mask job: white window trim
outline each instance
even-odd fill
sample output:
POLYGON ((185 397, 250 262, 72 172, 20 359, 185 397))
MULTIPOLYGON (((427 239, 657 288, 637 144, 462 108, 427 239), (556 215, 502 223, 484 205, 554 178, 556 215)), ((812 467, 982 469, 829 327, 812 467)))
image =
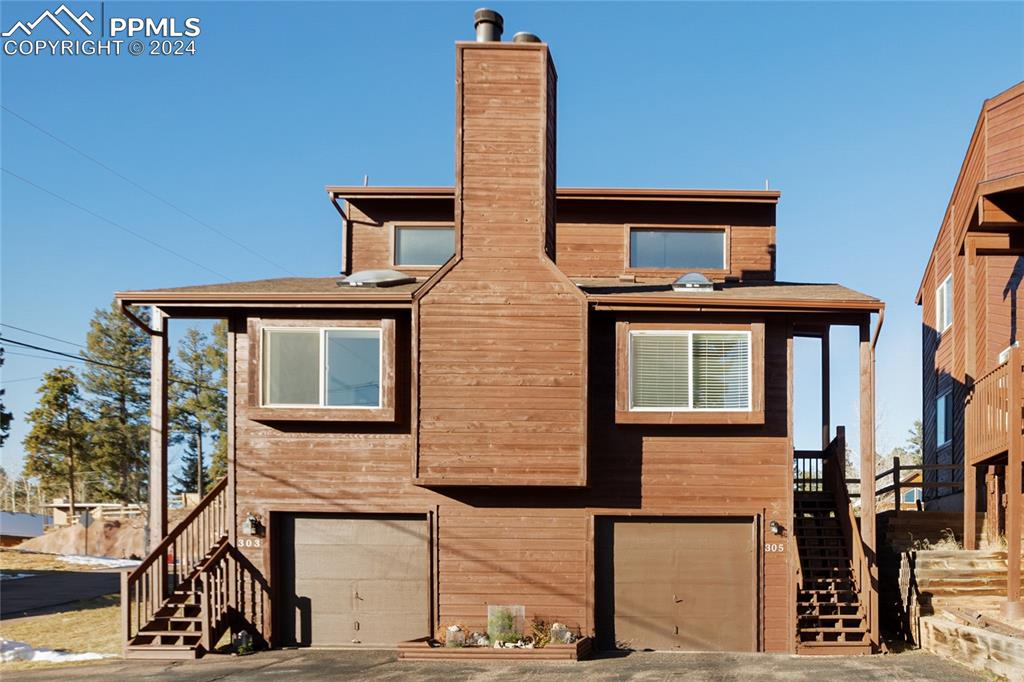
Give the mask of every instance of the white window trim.
POLYGON ((952 420, 950 420, 949 429, 950 435, 949 439, 942 441, 938 441, 939 433, 939 408, 940 402, 944 397, 947 402, 951 400, 952 394, 952 390, 948 389, 937 395, 936 400, 936 444, 937 449, 948 445, 953 441, 952 432, 952 420))
POLYGON ((673 330, 630 330, 628 336, 627 360, 628 364, 627 383, 627 404, 629 412, 728 412, 737 413, 753 411, 753 345, 752 333, 748 330, 671 329, 673 330), (746 337, 748 349, 747 356, 747 407, 743 409, 731 408, 693 408, 693 334, 716 335, 733 335, 740 334, 746 337), (633 386, 632 345, 634 336, 680 336, 689 335, 688 352, 688 401, 691 407, 636 407, 633 403, 633 386))
POLYGON ((391 266, 396 267, 415 269, 437 269, 444 265, 447 261, 436 264, 425 264, 403 263, 398 263, 398 234, 400 230, 427 229, 447 229, 451 231, 452 235, 453 256, 455 252, 455 228, 453 223, 440 223, 432 224, 428 222, 423 222, 419 223, 392 223, 391 244, 391 266))
POLYGON ((935 319, 937 331, 940 335, 952 327, 953 322, 952 305, 953 290, 952 281, 953 277, 952 273, 944 278, 935 292, 935 300, 936 308, 935 319), (946 314, 947 310, 947 303, 949 310, 948 320, 946 314), (949 285, 947 294, 947 284, 949 285))
POLYGON ((270 408, 322 409, 335 410, 374 410, 383 408, 384 378, 384 348, 383 329, 379 327, 306 327, 284 326, 265 326, 260 329, 259 388, 260 406, 270 408), (307 333, 314 331, 318 332, 319 344, 318 394, 319 404, 270 403, 264 400, 266 332, 276 331, 307 333), (326 405, 326 387, 325 374, 327 370, 326 335, 332 331, 372 331, 377 334, 379 355, 378 368, 378 400, 376 405, 326 405))
POLYGON ((628 270, 641 272, 646 271, 678 271, 682 268, 673 266, 659 267, 633 266, 632 261, 632 242, 631 235, 634 230, 652 230, 686 232, 719 232, 723 235, 722 244, 722 256, 723 268, 699 268, 691 266, 681 266, 685 269, 718 273, 730 271, 729 252, 730 230, 723 226, 700 226, 644 225, 640 225, 629 225, 627 231, 627 244, 626 265, 628 270))

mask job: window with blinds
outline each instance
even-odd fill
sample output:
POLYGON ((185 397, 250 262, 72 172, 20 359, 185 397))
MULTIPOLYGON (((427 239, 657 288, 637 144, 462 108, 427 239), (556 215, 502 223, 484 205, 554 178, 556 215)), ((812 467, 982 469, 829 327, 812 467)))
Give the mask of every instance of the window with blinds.
POLYGON ((751 336, 749 332, 694 331, 690 332, 637 331, 630 333, 630 409, 657 411, 747 411, 751 409, 751 336))

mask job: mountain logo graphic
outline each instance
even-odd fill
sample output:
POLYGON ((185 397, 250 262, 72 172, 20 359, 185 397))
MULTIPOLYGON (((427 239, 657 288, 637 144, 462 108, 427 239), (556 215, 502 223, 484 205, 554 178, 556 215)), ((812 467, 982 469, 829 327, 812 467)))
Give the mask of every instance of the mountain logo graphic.
POLYGON ((28 23, 20 21, 16 22, 10 29, 0 34, 4 37, 10 37, 20 30, 26 36, 31 36, 33 31, 45 20, 49 20, 62 32, 67 36, 71 36, 71 32, 58 16, 63 15, 66 21, 70 21, 86 34, 91 36, 92 32, 83 21, 87 20, 90 22, 94 21, 94 17, 87 10, 80 15, 75 15, 65 4, 61 4, 59 8, 55 11, 46 10, 33 21, 28 23))

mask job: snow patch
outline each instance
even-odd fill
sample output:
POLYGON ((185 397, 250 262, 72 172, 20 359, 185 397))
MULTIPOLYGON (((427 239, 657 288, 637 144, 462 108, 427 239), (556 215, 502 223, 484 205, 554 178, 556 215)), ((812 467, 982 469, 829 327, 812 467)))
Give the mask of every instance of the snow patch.
POLYGON ((64 651, 41 648, 37 649, 26 643, 13 640, 0 639, 0 661, 5 662, 24 661, 60 663, 103 659, 117 656, 114 654, 86 653, 72 653, 64 651))
POLYGON ((36 574, 30 573, 0 573, 0 581, 8 581, 21 579, 31 577, 36 574))
POLYGON ((64 562, 79 565, 108 568, 133 568, 138 567, 142 562, 138 560, 122 559, 118 559, 107 557, 102 557, 79 555, 61 555, 56 558, 64 562))

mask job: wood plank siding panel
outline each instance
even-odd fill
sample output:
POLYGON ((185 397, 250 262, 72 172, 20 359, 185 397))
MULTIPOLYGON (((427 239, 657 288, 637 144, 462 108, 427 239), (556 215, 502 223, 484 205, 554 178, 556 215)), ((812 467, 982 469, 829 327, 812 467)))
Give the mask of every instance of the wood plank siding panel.
MULTIPOLYGON (((667 205, 636 201, 558 201, 554 234, 546 231, 545 250, 567 276, 577 278, 616 278, 625 273, 628 258, 624 233, 627 224, 692 225, 729 226, 730 237, 727 273, 709 273, 716 282, 730 276, 746 281, 774 281, 776 268, 775 204, 746 204, 673 202, 667 205)), ((392 230, 395 224, 425 222, 454 222, 453 203, 412 199, 362 199, 348 202, 351 240, 351 271, 393 267, 392 230)), ((669 282, 679 275, 673 271, 662 275, 641 275, 637 281, 669 282)), ((500 247, 508 243, 495 236, 488 244, 500 247)), ((524 171, 513 167, 506 172, 518 178, 524 171)), ((430 272, 417 268, 412 274, 422 277, 430 272)), ((479 218, 487 219, 486 213, 478 213, 479 218)))
POLYGON ((460 259, 418 302, 418 353, 417 478, 421 483, 460 484, 485 481, 492 485, 581 485, 585 483, 586 421, 586 303, 583 294, 544 255, 554 233, 554 69, 545 46, 458 45, 457 100, 456 237, 460 259), (513 278, 496 284, 495 273, 512 273, 513 278), (458 386, 457 394, 437 391, 458 386), (561 389, 556 400, 552 388, 561 389))
MULTIPOLYGON (((785 318, 769 316, 766 326, 766 424, 750 427, 615 426, 614 419, 614 314, 597 313, 591 326, 588 384, 594 396, 589 419, 592 441, 590 489, 432 489, 414 485, 409 472, 413 441, 407 409, 409 401, 410 317, 397 316, 397 352, 398 420, 394 425, 267 423, 250 420, 249 335, 234 333, 236 450, 233 462, 239 524, 251 512, 266 520, 272 512, 436 513, 437 523, 435 622, 439 627, 457 622, 474 629, 485 628, 487 604, 524 604, 528 617, 561 622, 589 633, 593 627, 592 559, 594 548, 589 532, 593 516, 668 515, 699 517, 729 515, 761 518, 759 544, 776 541, 763 532, 772 519, 788 528, 793 513, 787 497, 791 482, 785 318)), ((789 579, 789 548, 786 552, 764 554, 758 564, 764 591, 759 611, 763 649, 780 653, 791 650, 789 579)), ((275 539, 270 536, 261 548, 240 548, 268 576, 275 539)), ((452 396, 446 386, 430 389, 438 397, 452 396)), ((552 395, 575 395, 575 391, 553 386, 552 395)), ((244 320, 234 328, 246 329, 244 320)))
POLYGON ((1021 141, 1024 137, 1024 90, 1015 96, 989 109, 987 113, 986 161, 985 180, 992 180, 1019 173, 1024 172, 1024 145, 1021 141))

